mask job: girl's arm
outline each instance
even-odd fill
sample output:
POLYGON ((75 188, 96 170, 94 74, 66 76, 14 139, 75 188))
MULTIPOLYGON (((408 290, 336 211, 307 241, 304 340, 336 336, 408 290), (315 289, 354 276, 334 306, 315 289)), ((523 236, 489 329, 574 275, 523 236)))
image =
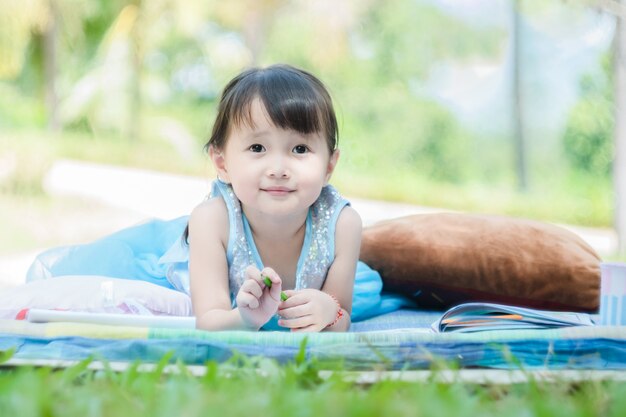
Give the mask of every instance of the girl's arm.
POLYGON ((227 249, 229 221, 227 209, 223 200, 216 198, 203 203, 192 212, 189 222, 189 248, 190 290, 197 328, 208 330, 243 329, 248 330, 259 330, 275 313, 279 305, 282 282, 276 272, 269 268, 259 271, 255 266, 249 266, 246 270, 246 278, 238 291, 236 299, 238 307, 233 309, 231 304, 228 274, 227 249), (267 286, 262 277, 268 277, 273 285, 267 286))
POLYGON ((341 212, 336 225, 335 238, 335 258, 328 272, 322 291, 335 297, 343 310, 343 316, 332 326, 324 329, 328 331, 347 331, 351 323, 350 313, 351 314, 355 274, 360 250, 362 230, 362 222, 358 213, 352 207, 347 206, 341 212))
POLYGON ((322 290, 306 289, 299 291, 288 290, 284 292, 290 297, 280 305, 279 314, 282 318, 278 324, 296 331, 347 331, 351 323, 350 317, 355 274, 360 248, 362 225, 360 217, 354 209, 348 206, 344 208, 340 214, 336 226, 335 237, 335 258, 328 272, 322 290), (336 319, 338 310, 337 301, 340 305, 342 310, 342 317, 330 327, 326 327, 336 319), (336 302, 331 296, 335 297, 336 302))
POLYGON ((204 202, 195 208, 191 214, 189 221, 189 249, 190 291, 197 328, 208 330, 241 329, 246 328, 239 312, 231 307, 228 277, 228 268, 226 254, 226 247, 228 240, 228 214, 224 201, 218 197, 204 202))

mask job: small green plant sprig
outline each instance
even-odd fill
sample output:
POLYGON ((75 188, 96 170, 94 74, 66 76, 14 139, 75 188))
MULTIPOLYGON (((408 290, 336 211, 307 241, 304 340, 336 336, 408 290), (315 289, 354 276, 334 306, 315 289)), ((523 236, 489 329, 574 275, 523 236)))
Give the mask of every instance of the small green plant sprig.
MULTIPOLYGON (((268 276, 263 276, 263 280, 265 284, 268 288, 271 288, 272 286, 272 282, 268 276)), ((281 291, 280 296, 281 301, 285 301, 289 298, 288 297, 285 293, 281 291)))

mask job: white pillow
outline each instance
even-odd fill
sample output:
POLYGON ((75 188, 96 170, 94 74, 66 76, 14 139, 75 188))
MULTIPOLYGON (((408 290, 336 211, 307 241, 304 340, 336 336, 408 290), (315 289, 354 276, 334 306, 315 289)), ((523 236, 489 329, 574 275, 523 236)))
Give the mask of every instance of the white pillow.
POLYGON ((27 283, 0 292, 0 319, 13 319, 24 316, 19 312, 30 308, 88 312, 148 315, 193 316, 190 298, 187 294, 166 288, 145 281, 112 278, 103 276, 83 275, 74 275, 56 277, 27 283))

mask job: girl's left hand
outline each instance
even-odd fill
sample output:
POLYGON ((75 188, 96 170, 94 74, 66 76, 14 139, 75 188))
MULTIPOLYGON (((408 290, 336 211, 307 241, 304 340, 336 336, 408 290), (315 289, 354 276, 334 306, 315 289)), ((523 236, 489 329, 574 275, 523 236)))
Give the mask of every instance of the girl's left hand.
POLYGON ((337 304, 333 298, 328 294, 322 291, 313 289, 305 289, 300 291, 286 290, 285 293, 289 298, 285 301, 280 303, 278 313, 281 318, 277 323, 281 326, 289 328, 294 332, 318 332, 326 328, 329 324, 333 322, 337 316, 337 304))

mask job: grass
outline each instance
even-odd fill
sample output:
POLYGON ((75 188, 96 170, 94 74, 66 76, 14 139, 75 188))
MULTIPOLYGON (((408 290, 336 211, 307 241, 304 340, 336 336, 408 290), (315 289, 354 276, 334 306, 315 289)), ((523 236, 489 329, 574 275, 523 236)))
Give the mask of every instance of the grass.
POLYGON ((101 370, 90 369, 90 360, 84 361, 65 369, 22 367, 0 369, 0 415, 85 417, 90 416, 201 416, 210 415, 243 416, 257 415, 270 416, 423 416, 568 416, 626 416, 626 383, 614 381, 554 382, 536 380, 529 373, 529 382, 502 385, 465 383, 459 380, 441 382, 435 369, 425 381, 379 380, 368 385, 351 382, 341 371, 322 377, 314 361, 298 360, 282 365, 265 358, 245 358, 237 356, 225 363, 207 362, 204 376, 194 376, 180 363, 167 371, 168 356, 150 370, 144 371, 137 362, 121 373, 106 366, 101 370))
POLYGON ((93 201, 74 197, 57 197, 53 198, 44 194, 36 194, 18 195, 7 193, 0 193, 0 231, 0 254, 7 254, 18 253, 60 245, 82 243, 99 238, 114 231, 131 225, 144 219, 141 215, 129 215, 123 210, 103 206, 93 201))
POLYGON ((564 184, 546 183, 539 183, 523 193, 513 187, 501 184, 490 184, 482 182, 469 182, 462 184, 442 183, 425 178, 418 173, 384 172, 376 168, 367 171, 361 169, 345 170, 338 169, 333 181, 345 194, 375 199, 404 202, 425 206, 468 212, 504 215, 592 227, 609 227, 612 223, 612 193, 607 184, 584 178, 575 181, 576 187, 564 184))
MULTIPOLYGON (((0 231, 0 254, 10 254, 59 245, 83 242, 97 238, 130 224, 122 211, 104 207, 94 202, 77 198, 50 196, 45 193, 43 183, 45 175, 56 159, 64 158, 84 160, 99 163, 122 165, 178 174, 206 176, 207 165, 199 150, 196 157, 190 160, 181 156, 166 142, 155 140, 132 143, 115 136, 94 138, 84 134, 68 133, 57 135, 35 131, 15 131, 0 135, 0 231), (78 221, 89 216, 91 221, 78 221)), ((133 223, 142 219, 132 218, 133 223)))
POLYGON ((85 133, 69 132, 54 134, 37 130, 18 131, 4 132, 0 137, 0 158, 16 160, 17 166, 16 176, 27 177, 41 177, 57 158, 75 159, 107 164, 126 166, 187 175, 205 175, 206 161, 201 152, 201 145, 197 143, 197 152, 192 156, 181 156, 174 146, 163 139, 155 138, 148 140, 131 141, 115 135, 93 136, 85 133))

